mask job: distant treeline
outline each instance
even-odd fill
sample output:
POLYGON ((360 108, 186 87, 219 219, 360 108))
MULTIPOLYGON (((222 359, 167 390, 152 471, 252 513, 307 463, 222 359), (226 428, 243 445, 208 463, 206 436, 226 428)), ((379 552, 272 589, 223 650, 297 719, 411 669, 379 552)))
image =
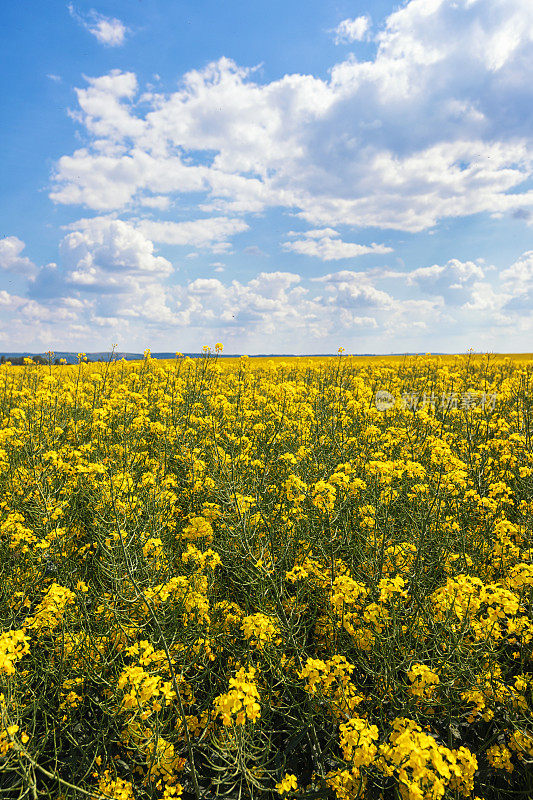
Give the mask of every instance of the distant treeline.
MULTIPOLYGON (((30 359, 34 364, 45 365, 49 363, 47 358, 40 355, 24 356, 10 356, 0 355, 0 364, 4 364, 8 362, 14 366, 20 366, 24 365, 26 359, 30 359)), ((97 362, 101 363, 106 360, 102 358, 94 359, 83 359, 88 363, 97 362)), ((60 358, 54 358, 51 363, 56 366, 60 365, 60 358)), ((66 362, 64 359, 63 361, 64 365, 66 362)))
MULTIPOLYGON (((28 358, 27 356, 13 357, 7 357, 3 355, 0 358, 0 365, 9 362, 15 366, 19 365, 23 365, 26 358, 28 358)), ((44 357, 37 355, 31 357, 32 363, 43 365, 49 363, 44 357)))

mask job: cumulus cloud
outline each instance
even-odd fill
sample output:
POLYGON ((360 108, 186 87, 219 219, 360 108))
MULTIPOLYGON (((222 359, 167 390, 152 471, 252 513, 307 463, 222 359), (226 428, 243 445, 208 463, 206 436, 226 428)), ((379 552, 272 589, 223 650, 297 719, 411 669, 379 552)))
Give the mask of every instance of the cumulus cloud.
POLYGON ((149 196, 141 197, 139 201, 142 206, 149 208, 154 208, 162 210, 166 210, 170 205, 170 200, 168 197, 161 195, 155 195, 153 196, 149 196))
POLYGON ((5 328, 0 329, 0 340, 11 350, 15 341, 17 350, 29 349, 36 351, 49 349, 53 341, 60 342, 68 341, 72 341, 71 336, 75 337, 77 331, 86 328, 86 335, 90 335, 90 329, 81 323, 88 307, 84 301, 73 298, 56 298, 53 304, 44 303, 4 291, 0 291, 0 307, 5 328))
POLYGON ((408 283, 411 284, 415 283, 432 289, 444 280, 445 285, 461 285, 473 279, 480 279, 484 277, 484 271, 481 265, 472 261, 462 262, 457 259, 450 259, 445 266, 441 266, 436 264, 429 267, 418 268, 408 274, 408 283))
POLYGON ((96 291, 124 291, 128 279, 150 279, 166 277, 172 272, 172 265, 163 257, 154 255, 154 244, 140 231, 123 221, 104 218, 95 218, 88 221, 81 230, 70 233, 61 241, 60 252, 68 274, 68 282, 74 286, 90 288, 96 291))
POLYGON ((242 336, 245 331, 252 337, 257 336, 262 337, 262 346, 269 345, 268 338, 276 335, 279 344, 280 335, 296 337, 304 337, 321 328, 323 334, 329 330, 334 322, 325 320, 319 303, 307 297, 309 291, 301 286, 301 275, 277 271, 272 273, 262 272, 245 284, 235 280, 226 285, 217 279, 196 279, 178 290, 177 298, 180 308, 177 317, 182 325, 211 327, 219 330, 223 328, 228 336, 242 336))
POLYGON ((533 249, 524 253, 508 268, 502 271, 500 275, 504 287, 518 293, 522 293, 533 287, 533 249))
POLYGON ((511 311, 526 312, 530 318, 533 305, 533 250, 524 253, 508 268, 502 271, 500 275, 503 290, 506 294, 506 301, 503 307, 505 311, 511 311))
POLYGON ((365 274, 347 270, 338 271, 312 280, 325 284, 325 289, 329 296, 325 299, 325 304, 331 307, 349 309, 371 308, 389 310, 394 307, 394 300, 389 294, 376 288, 370 281, 369 276, 365 274))
POLYGON ((463 310, 468 313, 473 312, 479 315, 487 315, 492 325, 501 324, 503 317, 501 311, 512 299, 511 295, 500 288, 496 289, 489 282, 475 282, 471 288, 470 297, 464 305, 463 310))
POLYGON ((245 221, 236 218, 216 217, 203 219, 191 220, 182 222, 142 220, 137 223, 136 228, 148 238, 156 242, 175 245, 190 245, 198 247, 206 247, 217 252, 228 249, 232 246, 225 239, 238 233, 248 230, 249 226, 245 221))
POLYGON ((36 271, 36 267, 28 257, 20 255, 25 247, 25 243, 15 236, 8 236, 0 239, 0 270, 10 271, 25 276, 31 275, 36 271))
MULTIPOLYGON (((289 74, 267 84, 256 82, 254 68, 242 67, 226 57, 184 75, 177 91, 141 93, 134 74, 115 70, 108 75, 88 78, 87 87, 78 89, 77 119, 85 130, 86 145, 59 159, 54 172, 51 196, 57 203, 82 204, 98 212, 127 209, 143 203, 159 203, 191 193, 200 194, 199 208, 206 213, 230 217, 277 207, 288 209, 315 228, 349 226, 391 228, 415 233, 435 226, 440 220, 479 213, 527 215, 533 204, 533 192, 523 188, 531 174, 533 86, 526 77, 532 69, 533 5, 527 0, 455 0, 411 0, 389 16, 376 38, 377 50, 372 60, 358 61, 353 54, 331 68, 327 80, 306 74, 289 74)), ((364 23, 351 20, 360 34, 364 23)))
MULTIPOLYGON (((419 349, 419 336, 422 331, 430 349, 464 350, 473 344, 472 336, 481 337, 480 348, 493 349, 502 335, 519 350, 524 337, 533 333, 530 310, 533 302, 533 250, 524 253, 500 273, 477 261, 454 260, 398 273, 387 269, 339 270, 308 279, 296 273, 281 270, 263 271, 248 280, 199 276, 178 283, 171 263, 155 253, 153 242, 130 223, 117 219, 100 217, 78 221, 61 242, 59 264, 47 264, 30 283, 27 297, 0 290, 1 322, 24 349, 45 349, 66 338, 74 349, 101 349, 118 340, 128 349, 197 350, 199 341, 224 341, 230 351, 242 351, 245 342, 248 352, 335 352, 339 344, 358 352, 399 352, 419 349), (442 330, 446 330, 446 345, 442 345, 442 330)), ((211 262, 211 269, 223 270, 223 262, 211 262)), ((309 241, 320 241, 318 234, 309 241)))
POLYGON ((416 269, 407 274, 407 284, 417 286, 426 293, 436 295, 442 295, 447 305, 455 306, 473 302, 472 293, 476 289, 479 295, 480 282, 485 278, 485 272, 480 264, 472 261, 463 262, 457 259, 451 259, 444 265, 435 264, 431 266, 416 269))
POLYGON ((365 15, 352 19, 349 18, 342 20, 333 32, 335 36, 334 40, 336 44, 350 43, 356 41, 362 41, 367 37, 371 22, 369 17, 365 15))
POLYGON ((40 298, 56 296, 76 289, 80 291, 104 294, 111 293, 122 295, 133 290, 139 292, 153 282, 166 278, 173 272, 173 267, 165 258, 155 255, 153 242, 127 222, 106 217, 97 217, 77 221, 76 229, 66 235, 60 243, 61 266, 49 265, 41 270, 33 282, 31 288, 32 297, 40 298))
POLYGON ((268 254, 263 251, 259 246, 255 245, 251 245, 244 248, 243 253, 250 256, 257 257, 268 257, 268 254))
POLYGON ((85 15, 80 14, 75 8, 71 2, 67 7, 71 17, 96 38, 101 44, 111 47, 123 46, 128 29, 119 19, 107 17, 93 10, 85 15))
MULTIPOLYGON (((362 245, 350 242, 344 242, 336 231, 330 228, 311 230, 304 233, 302 238, 282 244, 284 250, 320 258, 325 261, 344 259, 355 257, 367 254, 384 254, 392 252, 392 248, 380 244, 362 245)), ((290 230, 288 236, 296 236, 300 235, 290 230)))

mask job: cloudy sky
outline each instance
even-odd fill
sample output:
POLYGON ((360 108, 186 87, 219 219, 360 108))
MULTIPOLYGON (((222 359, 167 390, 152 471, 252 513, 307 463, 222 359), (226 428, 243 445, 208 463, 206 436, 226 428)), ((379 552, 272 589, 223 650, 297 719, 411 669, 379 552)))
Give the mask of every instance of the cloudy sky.
POLYGON ((397 4, 382 0, 162 0, 28 1, 4 5, 0 38, 3 53, 0 210, 0 351, 95 350, 99 349, 193 351, 221 340, 227 353, 330 353, 342 345, 348 352, 465 351, 523 352, 533 350, 533 8, 532 0, 414 0, 397 4))

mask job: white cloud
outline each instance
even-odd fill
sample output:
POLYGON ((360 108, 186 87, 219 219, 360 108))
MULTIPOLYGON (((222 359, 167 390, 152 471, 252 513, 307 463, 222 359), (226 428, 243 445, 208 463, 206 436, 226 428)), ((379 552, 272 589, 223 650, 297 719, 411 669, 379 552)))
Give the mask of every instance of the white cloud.
POLYGON ((499 324, 502 318, 499 312, 512 297, 508 294, 500 289, 496 290, 490 283, 480 281, 474 283, 471 289, 470 298, 464 305, 463 308, 466 312, 474 312, 485 315, 491 315, 493 324, 499 324))
POLYGON ((140 231, 123 221, 97 217, 85 222, 82 229, 69 234, 61 241, 60 250, 64 265, 69 272, 69 283, 96 286, 101 291, 111 287, 121 289, 124 285, 124 279, 130 277, 142 277, 159 278, 168 276, 172 271, 172 265, 166 259, 154 255, 153 243, 140 231))
POLYGON ((196 279, 178 291, 179 311, 177 315, 181 325, 211 327, 218 330, 223 329, 227 336, 242 336, 245 330, 253 337, 261 338, 263 347, 270 347, 269 337, 276 336, 278 348, 280 336, 304 336, 317 326, 318 320, 323 332, 330 329, 334 321, 326 322, 322 308, 313 300, 307 298, 307 290, 300 286, 301 277, 295 274, 279 272, 267 273, 263 272, 246 284, 235 281, 225 285, 218 279, 196 279))
MULTIPOLYGON (((11 342, 17 342, 17 349, 19 345, 18 333, 24 330, 23 339, 31 330, 31 335, 35 335, 36 327, 40 328, 49 324, 61 326, 78 324, 80 317, 87 308, 87 304, 82 301, 71 298, 56 298, 51 305, 9 293, 5 291, 0 291, 0 305, 4 319, 9 318, 9 330, 11 342)), ((21 341, 21 349, 24 349, 24 341, 21 341)))
POLYGON ((181 222, 160 222, 149 220, 141 220, 136 225, 137 229, 150 239, 157 242, 174 245, 187 245, 199 247, 207 247, 220 252, 220 244, 225 250, 231 245, 225 240, 229 237, 249 229, 249 225, 241 219, 222 217, 213 217, 202 219, 192 220, 181 222))
POLYGON ((311 239, 319 239, 325 237, 338 237, 339 235, 337 231, 331 228, 323 228, 321 229, 317 229, 298 232, 299 231, 288 231, 287 236, 294 238, 304 236, 311 239))
POLYGON ((533 86, 526 77, 532 69, 533 5, 527 0, 431 0, 412 0, 387 17, 373 60, 359 61, 352 55, 332 67, 327 81, 312 75, 290 74, 264 85, 254 81, 254 69, 244 68, 225 58, 185 74, 178 90, 167 94, 152 89, 140 107, 135 74, 116 72, 88 80, 88 88, 78 89, 78 119, 88 134, 87 145, 58 160, 51 197, 62 204, 82 204, 97 211, 126 209, 155 197, 169 199, 192 192, 203 195, 198 207, 206 213, 227 216, 261 212, 270 207, 285 207, 316 228, 341 225, 392 228, 413 232, 430 228, 443 219, 481 213, 526 215, 533 204, 533 192, 521 191, 525 180, 532 174, 530 108, 533 103, 533 86))
POLYGON ((153 324, 168 326, 176 323, 169 306, 169 294, 166 280, 176 271, 169 261, 155 253, 153 242, 128 222, 110 217, 97 217, 90 219, 82 219, 70 225, 71 230, 60 243, 60 265, 51 264, 43 268, 29 286, 29 292, 36 309, 44 308, 51 325, 61 319, 79 323, 80 331, 70 330, 67 325, 61 332, 62 340, 78 341, 83 332, 86 337, 94 337, 93 328, 97 325, 103 337, 106 332, 115 341, 153 324), (79 306, 72 309, 67 303, 78 302, 79 306), (56 306, 59 316, 54 316, 56 306))
MULTIPOLYGON (((337 260, 355 257, 370 253, 377 254, 384 254, 392 252, 392 248, 382 245, 373 243, 369 246, 342 241, 338 233, 330 228, 306 231, 303 238, 281 244, 284 250, 306 255, 317 257, 324 261, 337 260)), ((289 235, 298 235, 291 231, 289 235)))
POLYGON ((334 29, 335 39, 335 44, 350 43, 356 41, 363 41, 367 36, 371 22, 369 16, 360 16, 353 19, 348 18, 341 21, 338 26, 334 29))
MULTIPOLYGON (((511 311, 515 311, 526 316, 531 319, 531 310, 533 307, 533 250, 524 253, 507 269, 501 272, 500 277, 502 284, 502 288, 505 293, 504 298, 506 301, 502 309, 507 312, 511 311)), ((500 296, 498 301, 502 302, 502 297, 500 296)))
POLYGON ((140 204, 145 207, 154 208, 164 210, 168 209, 170 205, 170 200, 168 197, 160 195, 156 195, 148 197, 147 196, 140 198, 140 204))
MULTIPOLYGON (((521 350, 533 330, 530 310, 533 304, 533 251, 525 252, 500 274, 476 261, 452 260, 400 274, 383 268, 358 271, 340 270, 308 280, 295 273, 278 270, 261 272, 247 281, 200 276, 174 285, 171 264, 154 253, 153 243, 130 223, 108 217, 77 221, 77 229, 66 234, 60 248, 60 265, 48 264, 30 284, 29 298, 0 291, 3 326, 21 349, 58 349, 66 337, 75 349, 102 349, 118 341, 123 349, 198 350, 199 342, 224 341, 229 352, 335 352, 339 344, 354 352, 400 352, 420 349, 419 338, 423 332, 428 349, 457 351, 479 342, 478 349, 501 349, 501 335, 514 344, 510 349, 521 350), (375 286, 375 281, 396 278, 387 292, 375 286), (420 297, 404 294, 410 286, 422 293, 420 297)), ((211 262, 213 269, 223 270, 222 262, 211 262)))
MULTIPOLYGON (((108 144, 115 142, 119 142, 125 138, 138 138, 144 131, 147 123, 132 114, 124 102, 133 100, 138 88, 137 78, 133 72, 122 72, 115 68, 109 74, 96 78, 85 78, 88 84, 88 88, 82 89, 75 89, 81 111, 77 117, 94 136, 98 149, 102 150, 102 142, 108 144)), ((113 148, 103 155, 121 155, 123 151, 118 148, 113 148)))
POLYGON ((64 237, 60 244, 61 268, 54 264, 41 269, 31 286, 32 296, 38 299, 65 294, 74 290, 86 292, 120 295, 145 291, 151 283, 168 277, 173 271, 173 267, 165 258, 155 255, 153 243, 126 221, 106 217, 97 217, 81 220, 71 226, 77 228, 64 237))
POLYGON ((451 259, 443 266, 435 264, 429 267, 425 267, 416 269, 407 274, 407 282, 410 284, 417 283, 431 289, 444 278, 447 284, 452 283, 462 284, 473 279, 482 279, 484 276, 484 271, 480 264, 471 261, 463 262, 457 259, 451 259))
POLYGON ((126 31, 125 25, 119 20, 115 18, 107 18, 100 16, 90 28, 89 26, 89 31, 95 36, 100 43, 110 46, 120 46, 124 43, 126 31))
POLYGON ((500 273, 500 277, 505 288, 509 290, 513 290, 516 293, 522 293, 533 288, 533 249, 524 253, 508 268, 500 273))
POLYGON ((16 295, 10 293, 3 289, 0 293, 0 304, 5 311, 9 309, 12 310, 18 308, 20 304, 24 302, 23 298, 16 295))
POLYGON ((71 2, 67 7, 72 18, 74 19, 96 38, 100 43, 110 47, 123 46, 128 29, 120 19, 107 17, 93 10, 85 15, 80 14, 74 7, 71 2))
POLYGON ((254 257, 263 257, 261 258, 267 257, 268 259, 268 254, 263 251, 259 246, 255 245, 251 245, 244 248, 243 253, 246 255, 254 257))
POLYGON ((324 223, 369 226, 375 225, 384 228, 395 228, 415 233, 433 226, 445 217, 462 217, 485 211, 496 215, 517 206, 533 205, 533 193, 505 194, 525 179, 531 168, 527 147, 523 144, 491 145, 478 141, 458 141, 450 144, 438 144, 412 156, 398 157, 389 152, 369 153, 368 171, 375 181, 375 191, 361 198, 327 198, 318 194, 307 202, 306 208, 297 215, 311 224, 324 223), (400 186, 404 196, 399 196, 400 186))
POLYGON ((416 285, 424 292, 431 295, 441 295, 448 306, 462 306, 476 302, 474 295, 479 298, 485 275, 485 271, 480 264, 470 261, 463 262, 457 259, 451 259, 444 265, 435 264, 429 267, 419 268, 405 274, 408 286, 416 285))
POLYGON ((34 273, 37 268, 30 259, 25 256, 20 256, 26 244, 15 236, 8 236, 0 239, 0 270, 10 271, 21 275, 28 276, 34 273))
POLYGON ((327 305, 337 308, 372 308, 390 310, 394 305, 394 300, 389 294, 374 287, 370 281, 369 277, 365 272, 360 273, 348 270, 344 270, 326 275, 311 280, 325 284, 325 289, 329 296, 324 301, 327 305))

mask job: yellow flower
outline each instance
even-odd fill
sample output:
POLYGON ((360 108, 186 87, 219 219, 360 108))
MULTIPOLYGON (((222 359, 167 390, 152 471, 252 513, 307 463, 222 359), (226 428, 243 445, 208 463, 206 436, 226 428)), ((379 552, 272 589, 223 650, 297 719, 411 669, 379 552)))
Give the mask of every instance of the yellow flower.
POLYGON ((0 634, 0 671, 10 675, 16 674, 14 664, 30 651, 29 644, 29 639, 23 630, 13 630, 0 634))
POLYGON ((282 780, 276 784, 276 789, 278 794, 282 795, 286 794, 292 790, 296 790, 298 788, 297 784, 297 780, 296 776, 292 774, 286 773, 282 780))
POLYGON ((261 649, 267 644, 279 637, 280 631, 276 621, 260 613, 244 617, 241 628, 245 637, 252 645, 261 649))
POLYGON ((247 719, 254 722, 260 717, 259 693, 254 678, 257 670, 251 666, 247 672, 243 666, 229 682, 230 690, 225 694, 218 696, 214 702, 217 715, 221 717, 224 726, 243 725, 247 719))
POLYGON ((211 541, 213 534, 213 529, 210 523, 202 516, 193 516, 189 521, 189 522, 182 532, 182 538, 197 540, 195 539, 206 538, 211 541))

